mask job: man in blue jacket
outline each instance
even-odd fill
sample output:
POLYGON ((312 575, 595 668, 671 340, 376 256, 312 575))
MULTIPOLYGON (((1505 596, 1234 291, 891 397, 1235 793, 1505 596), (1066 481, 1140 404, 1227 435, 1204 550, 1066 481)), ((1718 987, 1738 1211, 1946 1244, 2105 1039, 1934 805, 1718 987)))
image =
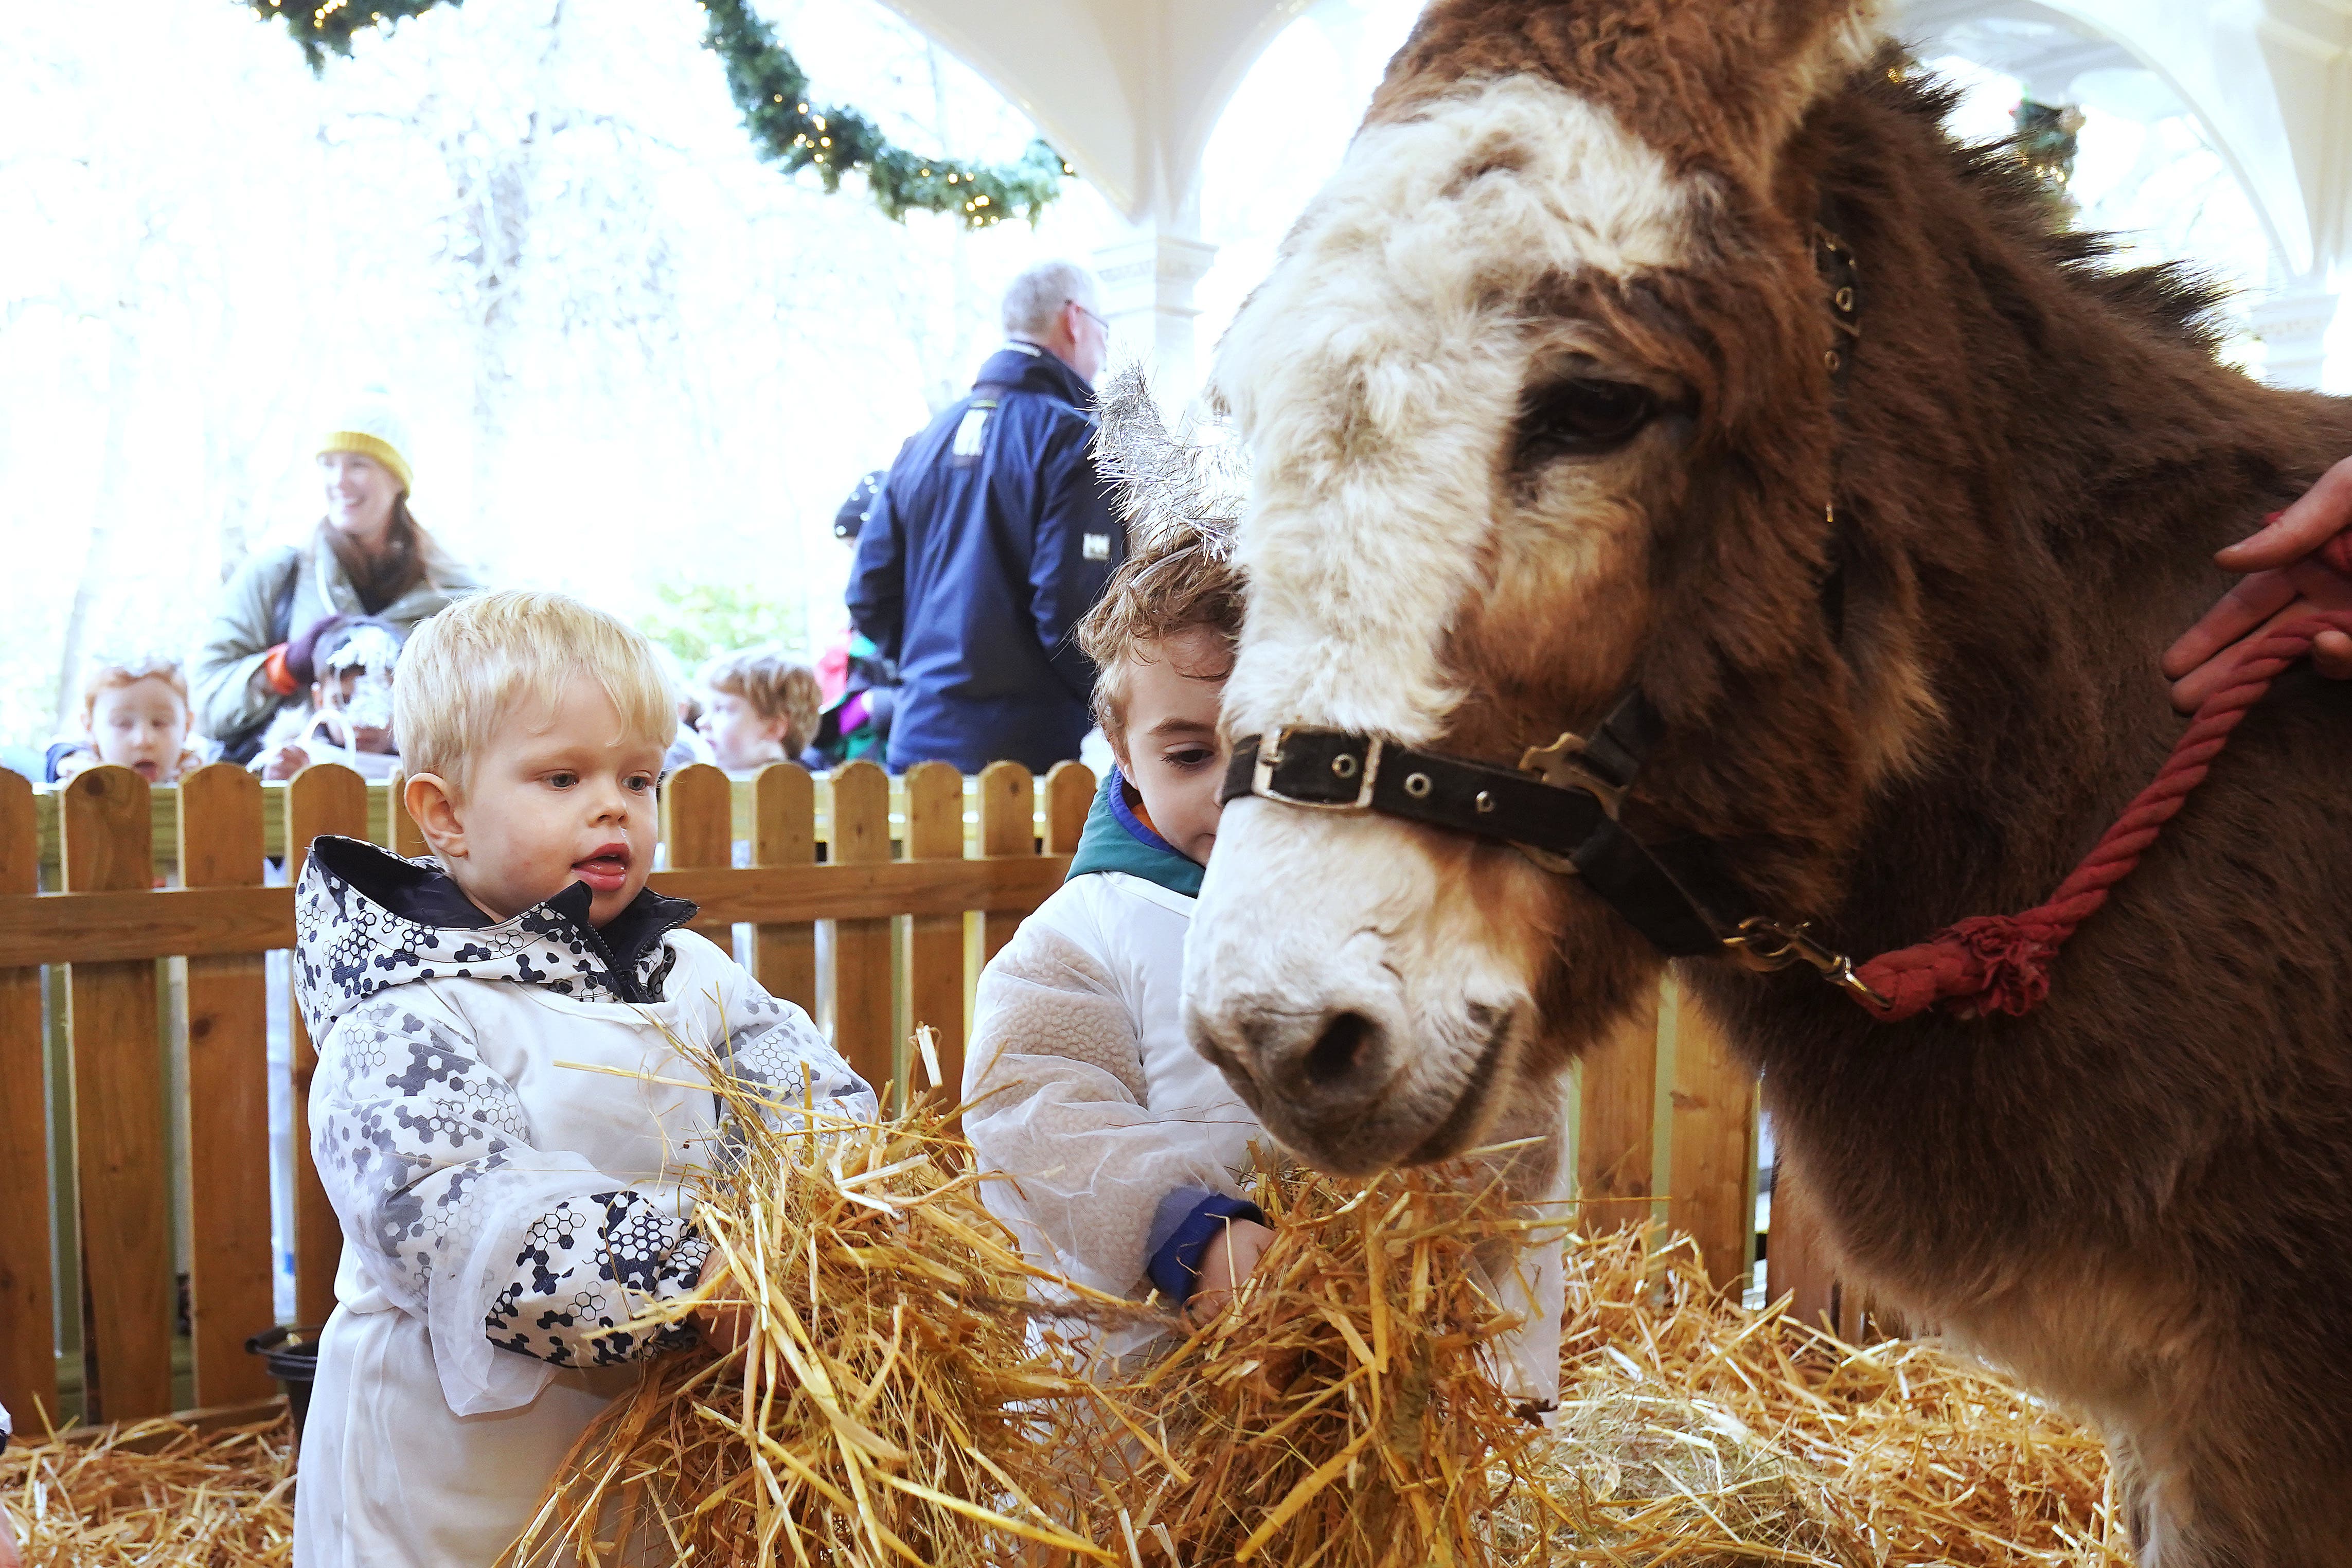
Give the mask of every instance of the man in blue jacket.
POLYGON ((1003 312, 1010 342, 983 364, 971 393, 905 444, 866 515, 846 597, 855 625, 901 673, 887 760, 892 771, 936 759, 973 773, 993 760, 1013 760, 1037 773, 1076 754, 1090 722, 1087 705, 1095 671, 1069 636, 1126 554, 1124 528, 1092 460, 1092 386, 1108 347, 1097 279, 1071 262, 1050 262, 1022 274, 1007 291, 1003 312))

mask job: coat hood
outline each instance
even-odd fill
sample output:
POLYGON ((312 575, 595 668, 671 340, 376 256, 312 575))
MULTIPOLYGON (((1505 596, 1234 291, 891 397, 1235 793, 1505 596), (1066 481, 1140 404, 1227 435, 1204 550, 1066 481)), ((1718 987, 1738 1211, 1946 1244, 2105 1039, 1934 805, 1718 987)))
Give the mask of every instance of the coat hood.
POLYGON ((1205 868, 1179 852, 1139 816, 1125 798, 1126 782, 1116 764, 1107 774, 1093 802, 1066 880, 1092 873, 1124 872, 1188 898, 1198 898, 1205 868))
POLYGON ((494 921, 473 905, 435 861, 404 858, 371 843, 324 836, 313 844, 297 888, 293 982, 308 1028, 317 1039, 336 1018, 373 994, 414 981, 455 978, 512 982, 582 1000, 643 1004, 659 1000, 675 954, 662 938, 697 914, 696 905, 646 889, 601 930, 588 923, 592 890, 576 881, 541 904, 504 921, 494 921))

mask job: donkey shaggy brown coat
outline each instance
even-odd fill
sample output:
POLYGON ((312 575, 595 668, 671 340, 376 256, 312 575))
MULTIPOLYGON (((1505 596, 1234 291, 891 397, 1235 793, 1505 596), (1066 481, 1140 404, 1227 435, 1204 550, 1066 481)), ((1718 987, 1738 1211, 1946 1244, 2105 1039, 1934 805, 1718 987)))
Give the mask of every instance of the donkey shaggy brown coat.
MULTIPOLYGON (((1857 957, 1916 942, 1955 919, 2037 903, 2160 764, 2181 727, 2157 668, 2161 649, 2228 585, 2209 559, 2352 449, 2352 410, 2339 400, 2263 387, 2215 362, 2209 289, 2172 269, 2105 270, 2098 239, 2064 231, 2053 199, 2007 155, 1955 147, 1940 127, 1950 100, 1895 58, 1832 48, 1852 13, 1822 0, 1443 0, 1394 62, 1371 119, 1401 119, 1469 79, 1536 72, 1599 104, 1712 194, 1691 263, 1632 276, 1498 279, 1530 312, 1590 320, 1690 389, 1684 459, 1651 483, 1646 603, 1568 606, 1501 592, 1455 626, 1447 657, 1468 692, 1441 749, 1493 759, 1601 712, 1618 680, 1639 680, 1667 724, 1626 818, 1644 836, 1713 838, 1754 910, 1810 918, 1857 957), (1827 210, 1860 259, 1864 337, 1842 396, 1821 369, 1832 331, 1808 240, 1827 210), (1559 675, 1612 616, 1636 653, 1608 682, 1559 675), (1843 616, 1825 607, 1822 581, 1842 572, 1843 616)), ((1880 1294, 2104 1423, 2145 1563, 2292 1565, 2352 1559, 2352 690, 2301 673, 2283 679, 2141 868, 2063 952, 2048 1003, 2027 1018, 1931 1016, 1887 1026, 1806 974, 1759 976, 1716 960, 1685 963, 1686 980, 1760 1070, 1786 1153, 1850 1268, 1880 1294)), ((1656 976, 1655 956, 1590 897, 1564 884, 1543 1002, 1554 1018, 1606 1021, 1656 976)), ((1580 1023, 1557 1035, 1563 1052, 1600 1032, 1580 1023)))

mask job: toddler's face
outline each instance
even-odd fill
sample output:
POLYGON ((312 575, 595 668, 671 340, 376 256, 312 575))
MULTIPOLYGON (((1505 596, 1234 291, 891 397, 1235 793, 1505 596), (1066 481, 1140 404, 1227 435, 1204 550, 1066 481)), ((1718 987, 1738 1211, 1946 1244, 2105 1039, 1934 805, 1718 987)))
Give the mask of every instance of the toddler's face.
POLYGON ((99 691, 90 713, 89 729, 100 762, 131 768, 152 784, 173 782, 191 723, 187 707, 173 686, 162 677, 152 676, 99 691))
POLYGON ((1208 627, 1191 627, 1139 648, 1130 657, 1121 772, 1134 784, 1154 828, 1180 852, 1204 865, 1214 842, 1221 806, 1217 797, 1227 760, 1217 730, 1223 689, 1231 668, 1231 656, 1223 639, 1208 627))
POLYGON ((348 733, 350 750, 378 754, 394 754, 396 751, 389 726, 357 721, 346 712, 367 672, 358 668, 344 668, 312 685, 313 706, 338 715, 334 727, 338 739, 348 733))
POLYGON ((720 767, 734 770, 754 767, 784 759, 779 743, 785 721, 763 718, 747 699, 737 693, 719 691, 710 693, 709 703, 697 726, 711 746, 720 767))
POLYGON ((652 866, 657 832, 656 788, 666 748, 655 738, 627 734, 618 710, 595 680, 583 674, 571 679, 551 716, 517 715, 476 760, 466 795, 450 803, 457 833, 445 840, 436 837, 429 822, 420 823, 466 896, 492 917, 503 920, 542 902, 575 880, 592 888, 591 922, 601 928, 641 892, 652 866))

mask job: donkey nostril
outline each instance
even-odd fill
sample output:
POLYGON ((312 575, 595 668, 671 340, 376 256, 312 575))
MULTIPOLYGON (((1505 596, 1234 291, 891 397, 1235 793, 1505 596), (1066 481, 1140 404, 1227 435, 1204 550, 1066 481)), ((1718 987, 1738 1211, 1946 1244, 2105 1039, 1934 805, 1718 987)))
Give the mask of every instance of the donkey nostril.
POLYGON ((1375 1026, 1360 1013, 1343 1012, 1329 1020, 1302 1063, 1307 1079, 1319 1087, 1334 1087, 1353 1076, 1366 1057, 1375 1033, 1375 1026))

